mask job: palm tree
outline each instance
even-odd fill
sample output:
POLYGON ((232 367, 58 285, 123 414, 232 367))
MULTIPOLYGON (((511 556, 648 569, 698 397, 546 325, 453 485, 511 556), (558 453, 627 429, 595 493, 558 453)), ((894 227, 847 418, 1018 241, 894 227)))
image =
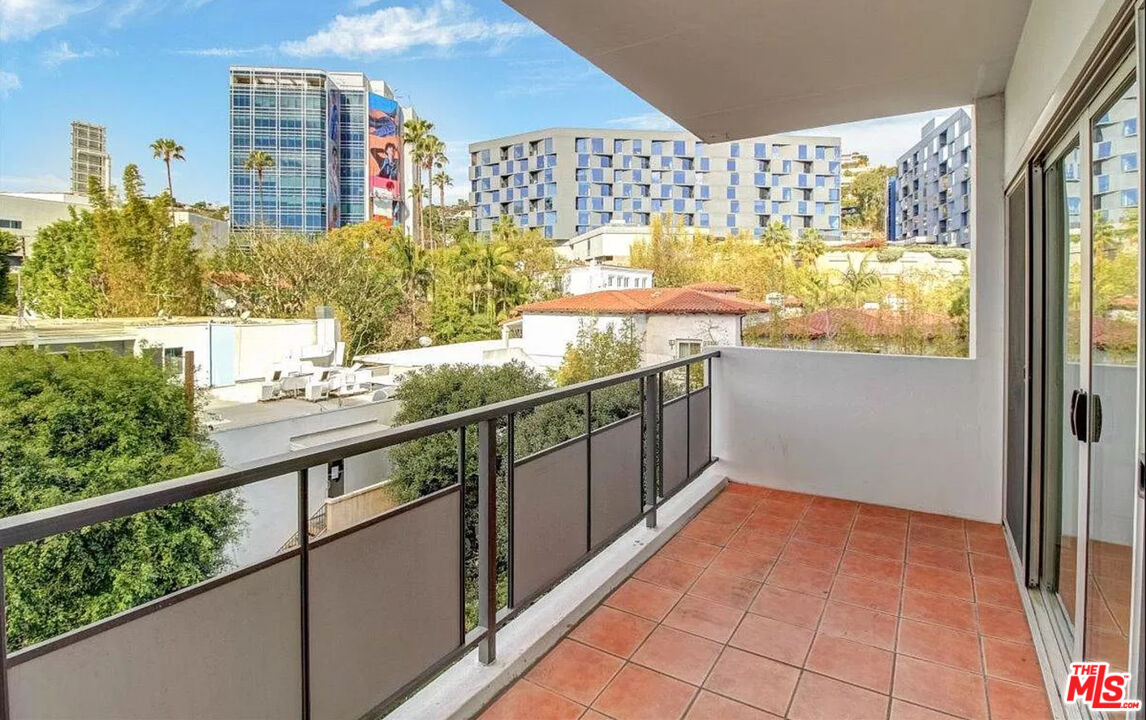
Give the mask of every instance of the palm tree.
MULTIPOLYGON (((423 141, 422 159, 423 167, 427 172, 427 185, 432 188, 432 176, 434 169, 443 167, 448 161, 445 152, 445 143, 433 134, 428 134, 423 141)), ((434 244, 432 227, 426 228, 423 217, 422 228, 430 230, 430 245, 434 244)), ((432 211, 432 192, 428 197, 428 205, 432 211)))
POLYGON ((502 289, 516 279, 516 271, 512 252, 504 244, 490 242, 481 244, 477 249, 476 260, 476 271, 486 295, 486 310, 488 319, 492 323, 496 321, 497 313, 497 296, 494 291, 502 289))
POLYGON ((166 167, 168 188, 168 192, 174 206, 174 201, 171 164, 173 160, 185 160, 183 153, 184 147, 171 138, 158 138, 150 146, 154 158, 164 160, 166 167))
POLYGON ((453 187, 452 179, 446 170, 440 170, 432 176, 432 184, 438 187, 439 193, 439 204, 441 219, 441 229, 444 237, 446 233, 446 226, 444 214, 445 205, 444 196, 446 187, 453 187))
POLYGON ((813 265, 819 257, 826 253, 827 247, 819 231, 813 228, 804 230, 796 244, 795 254, 801 266, 809 265, 813 265))
POLYGON ((410 333, 415 334, 417 314, 416 309, 418 298, 434 277, 418 245, 402 234, 399 238, 393 239, 388 249, 388 253, 394 267, 397 271, 399 280, 405 299, 405 307, 409 313, 410 333))
POLYGON ((848 270, 841 271, 842 281, 845 287, 851 292, 854 306, 860 308, 860 296, 866 290, 880 286, 881 280, 879 271, 868 269, 870 254, 865 256, 857 267, 849 260, 848 270))
MULTIPOLYGON (((424 155, 426 139, 433 128, 433 123, 422 118, 415 117, 404 122, 402 126, 403 142, 408 149, 408 153, 413 164, 414 176, 414 186, 421 187, 421 170, 424 165, 424 155)), ((421 243, 421 198, 415 193, 412 198, 413 206, 412 211, 413 229, 414 239, 421 243)))
POLYGON ((263 177, 264 171, 275 166, 275 162, 272 156, 264 151, 252 151, 249 155, 244 166, 248 170, 254 170, 257 175, 257 198, 259 209, 259 218, 260 224, 262 223, 263 187, 263 177))

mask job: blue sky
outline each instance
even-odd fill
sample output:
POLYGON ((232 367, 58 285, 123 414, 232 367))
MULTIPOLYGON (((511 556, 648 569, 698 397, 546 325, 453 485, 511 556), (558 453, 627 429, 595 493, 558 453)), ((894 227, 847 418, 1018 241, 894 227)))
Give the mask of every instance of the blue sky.
MULTIPOLYGON (((107 125, 115 175, 128 163, 138 163, 152 192, 164 183, 162 163, 151 158, 148 146, 156 137, 173 137, 185 146, 187 161, 174 166, 176 195, 182 200, 227 203, 227 68, 233 64, 262 64, 360 71, 389 83, 401 101, 435 123, 437 135, 447 142, 456 197, 464 192, 468 142, 550 126, 672 128, 670 120, 502 3, 491 0, 115 0, 0 0, 0 190, 65 190, 69 171, 69 125, 73 118, 107 125)), ((843 136, 844 151, 859 150, 887 163, 913 143, 923 122, 940 111, 816 130, 843 136)))

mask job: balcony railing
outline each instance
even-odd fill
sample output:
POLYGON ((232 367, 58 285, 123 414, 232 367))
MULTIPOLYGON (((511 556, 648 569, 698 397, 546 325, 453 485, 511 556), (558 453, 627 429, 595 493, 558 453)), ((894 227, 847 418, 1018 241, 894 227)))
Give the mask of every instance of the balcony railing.
MULTIPOLYGON (((7 549, 288 474, 297 476, 297 544, 261 562, 213 578, 38 644, 7 654, 7 631, 0 649, 0 719, 36 717, 361 717, 386 711, 475 646, 483 664, 495 660, 498 628, 640 521, 655 527, 659 504, 687 485, 712 463, 710 370, 720 351, 711 352, 299 451, 7 518, 0 519, 0 571, 7 549), (319 465, 445 433, 457 437, 457 482, 359 524, 311 539, 308 511, 308 470, 319 465), (580 406, 585 425, 575 436, 518 459, 515 449, 515 424, 546 405, 562 401, 580 406), (594 427, 594 399, 603 402, 623 386, 633 391, 622 418, 594 427), (476 605, 477 625, 467 624, 467 611, 476 605), (499 517, 503 518, 505 543, 499 553, 499 517)), ((0 580, 0 625, 6 629, 3 584, 0 580)))

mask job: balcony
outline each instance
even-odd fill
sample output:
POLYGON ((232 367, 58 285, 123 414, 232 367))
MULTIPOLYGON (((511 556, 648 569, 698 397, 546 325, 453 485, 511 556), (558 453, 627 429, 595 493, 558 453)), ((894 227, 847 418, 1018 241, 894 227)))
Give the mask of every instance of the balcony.
POLYGON ((801 718, 851 708, 855 717, 938 710, 968 717, 1043 717, 1046 698, 1001 528, 983 520, 992 492, 967 480, 975 453, 956 441, 976 407, 965 399, 968 361, 728 348, 607 378, 230 468, 0 520, 0 547, 6 548, 284 475, 305 509, 310 468, 327 462, 440 435, 456 445, 460 481, 367 520, 314 537, 304 530, 274 556, 9 655, 4 666, 9 717, 376 717, 579 717, 589 706, 611 717, 728 717, 732 712, 801 718), (591 419, 594 402, 613 402, 624 388, 630 413, 526 455, 516 449, 515 421, 556 403, 572 403, 591 419), (930 397, 882 412, 875 426, 851 383, 858 377, 865 392, 882 392, 879 382, 930 397), (889 453, 877 444, 884 423, 915 428, 911 452, 889 453), (819 378, 793 398, 783 385, 762 386, 759 377, 819 378), (922 482, 916 457, 931 458, 922 482))

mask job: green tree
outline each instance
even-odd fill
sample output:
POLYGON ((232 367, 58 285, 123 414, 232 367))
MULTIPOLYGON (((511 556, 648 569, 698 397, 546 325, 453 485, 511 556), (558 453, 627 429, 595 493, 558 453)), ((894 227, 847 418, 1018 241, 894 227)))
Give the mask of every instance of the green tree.
POLYGON ((248 156, 244 164, 245 169, 255 171, 257 178, 256 192, 257 192, 258 211, 257 215, 259 224, 263 223, 263 182, 264 172, 275 166, 275 160, 270 154, 263 151, 252 151, 248 156))
POLYGON ((870 255, 866 255, 860 262, 858 266, 854 265, 849 258, 849 268, 845 271, 840 271, 841 281, 851 296, 853 303, 853 307, 860 307, 865 293, 880 287, 881 281, 879 271, 868 268, 870 255))
MULTIPOLYGON (((103 353, 49 354, 27 348, 8 348, 0 353, 0 516, 9 516, 144 485, 219 467, 219 456, 195 423, 195 416, 180 387, 149 359, 103 353)), ((221 493, 11 548, 5 552, 4 577, 6 586, 8 643, 10 650, 41 641, 211 577, 229 565, 223 551, 242 531, 242 503, 233 493, 221 493)))
POLYGON ((171 164, 173 160, 186 160, 183 154, 184 147, 171 138, 159 138, 150 145, 150 148, 153 152, 153 157, 164 161, 166 168, 168 191, 173 203, 175 202, 173 193, 172 174, 171 164))
POLYGON ((99 289, 100 284, 96 265, 97 243, 96 229, 92 214, 86 211, 78 214, 73 208, 70 219, 58 221, 39 230, 30 257, 26 259, 20 271, 26 306, 40 315, 54 317, 95 317, 104 314, 105 300, 99 289))
POLYGON ((10 279, 10 270, 8 256, 13 254, 20 248, 20 239, 14 234, 7 231, 0 231, 0 308, 6 309, 15 305, 14 291, 10 279))
MULTIPOLYGON (((447 230, 445 222, 445 188, 453 186, 452 178, 444 169, 440 169, 432 176, 432 184, 438 188, 439 192, 439 207, 438 214, 440 217, 440 221, 439 225, 441 230, 443 243, 445 240, 447 230)), ((444 155, 442 155, 442 163, 448 162, 444 155)), ((438 164, 439 168, 444 167, 444 164, 438 164)))
POLYGON ((845 219, 845 224, 852 227, 862 227, 881 233, 885 228, 887 201, 887 180, 896 174, 895 168, 886 166, 879 166, 856 173, 842 201, 843 206, 857 208, 858 213, 845 219))
POLYGON ((805 229, 796 243, 795 250, 795 257, 801 266, 814 265, 817 260, 828 250, 823 237, 817 229, 805 229))
POLYGON ((555 378, 558 385, 569 385, 636 369, 640 366, 641 353, 640 342, 633 320, 626 320, 618 327, 599 328, 593 321, 582 323, 578 330, 575 342, 568 344, 561 364, 556 372, 555 378))

